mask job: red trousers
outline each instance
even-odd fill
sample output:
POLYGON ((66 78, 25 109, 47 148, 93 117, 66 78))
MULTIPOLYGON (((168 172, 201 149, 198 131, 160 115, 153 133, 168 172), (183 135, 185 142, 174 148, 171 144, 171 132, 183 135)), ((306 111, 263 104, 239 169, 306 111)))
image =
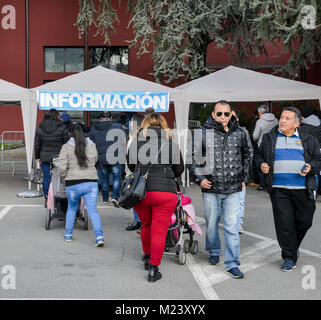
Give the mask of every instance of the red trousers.
POLYGON ((144 253, 151 255, 150 264, 157 266, 161 264, 161 261, 165 247, 167 233, 170 222, 170 218, 176 207, 177 203, 177 195, 169 192, 159 192, 152 191, 146 192, 146 196, 135 208, 141 221, 141 240, 144 253))

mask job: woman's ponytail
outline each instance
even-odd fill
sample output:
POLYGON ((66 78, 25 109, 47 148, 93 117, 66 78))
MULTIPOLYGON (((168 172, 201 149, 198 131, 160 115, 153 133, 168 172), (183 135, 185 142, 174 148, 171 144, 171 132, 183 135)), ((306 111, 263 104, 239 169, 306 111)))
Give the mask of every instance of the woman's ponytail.
POLYGON ((86 126, 81 123, 77 123, 73 126, 72 131, 72 136, 74 137, 75 141, 75 155, 76 155, 79 166, 83 168, 87 168, 88 167, 87 162, 88 159, 86 153, 86 126))

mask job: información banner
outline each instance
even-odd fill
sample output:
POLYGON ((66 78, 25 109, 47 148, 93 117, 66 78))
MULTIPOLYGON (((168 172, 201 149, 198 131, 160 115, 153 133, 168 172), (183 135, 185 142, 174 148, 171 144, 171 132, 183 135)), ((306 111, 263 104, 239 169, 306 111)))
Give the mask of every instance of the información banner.
POLYGON ((120 92, 99 92, 61 91, 38 91, 37 93, 37 99, 40 110, 48 110, 52 108, 59 110, 97 111, 115 111, 138 112, 144 112, 146 108, 152 107, 157 112, 168 112, 169 108, 169 92, 132 92, 128 93, 120 92))

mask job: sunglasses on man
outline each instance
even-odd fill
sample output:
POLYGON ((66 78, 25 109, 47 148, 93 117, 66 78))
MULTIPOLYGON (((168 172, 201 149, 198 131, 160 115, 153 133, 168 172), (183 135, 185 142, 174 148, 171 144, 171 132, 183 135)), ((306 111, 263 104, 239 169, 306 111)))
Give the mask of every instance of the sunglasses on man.
POLYGON ((217 112, 216 115, 218 117, 220 117, 224 114, 225 117, 229 117, 230 116, 230 112, 223 112, 225 113, 221 112, 217 112))

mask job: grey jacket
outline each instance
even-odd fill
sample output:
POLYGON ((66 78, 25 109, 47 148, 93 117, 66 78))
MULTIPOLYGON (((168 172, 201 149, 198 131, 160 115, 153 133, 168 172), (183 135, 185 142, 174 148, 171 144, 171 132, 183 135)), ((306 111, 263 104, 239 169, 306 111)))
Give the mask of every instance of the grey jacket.
POLYGON ((314 126, 319 126, 321 123, 319 118, 315 115, 312 115, 308 117, 303 120, 302 120, 301 124, 306 124, 314 126))
POLYGON ((257 142, 258 146, 260 146, 264 134, 267 133, 278 124, 278 121, 273 113, 265 113, 257 120, 255 128, 253 134, 253 138, 254 142, 257 142))
POLYGON ((71 180, 98 180, 97 172, 95 167, 98 157, 98 155, 95 143, 88 138, 86 140, 87 145, 86 148, 86 154, 88 159, 87 163, 88 167, 86 168, 81 168, 78 164, 77 158, 75 154, 75 142, 74 138, 70 138, 68 142, 62 146, 58 159, 54 163, 58 170, 60 177, 68 181, 71 180))

